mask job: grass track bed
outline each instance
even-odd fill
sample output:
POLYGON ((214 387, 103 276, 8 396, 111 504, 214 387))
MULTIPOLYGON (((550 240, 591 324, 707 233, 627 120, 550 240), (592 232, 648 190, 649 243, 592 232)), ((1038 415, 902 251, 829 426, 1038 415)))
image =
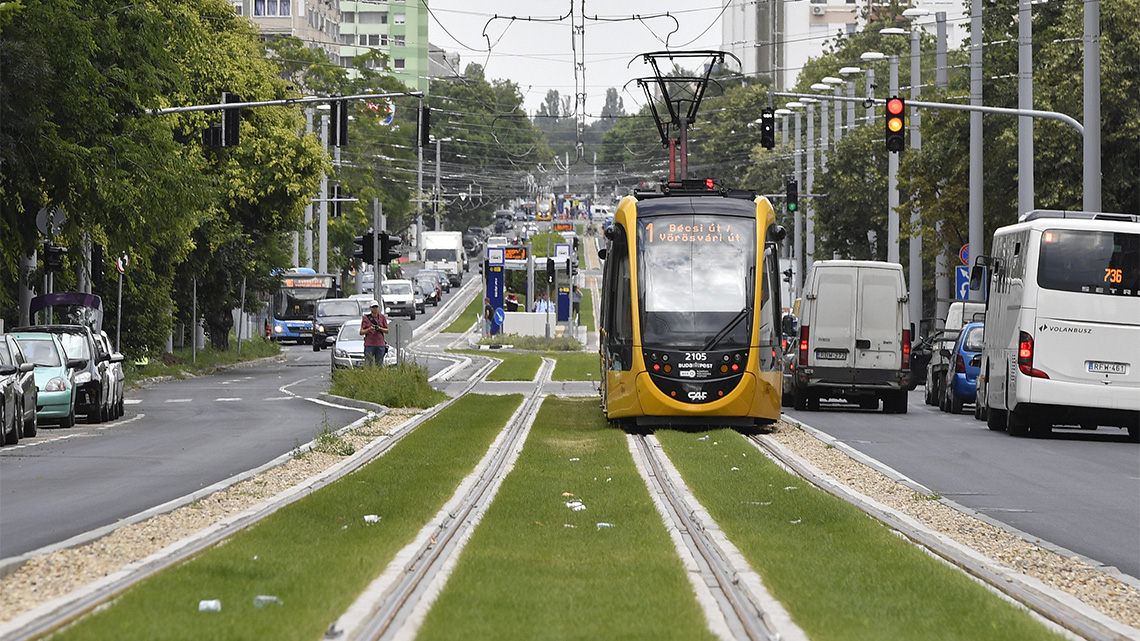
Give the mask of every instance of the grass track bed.
POLYGON ((421 629, 418 639, 713 639, 671 541, 629 454, 624 432, 609 427, 597 410, 597 400, 546 400, 518 460, 460 558, 454 572, 421 629), (565 503, 578 499, 587 509, 573 512, 565 503), (613 523, 613 528, 597 528, 598 522, 613 523))
POLYGON ((468 395, 407 436, 387 454, 349 476, 279 510, 265 520, 179 566, 164 571, 131 588, 111 606, 89 616, 55 637, 61 639, 295 639, 307 641, 320 638, 326 627, 342 613, 452 495, 462 478, 469 474, 522 400, 518 395, 495 397, 468 395), (223 611, 198 613, 198 602, 203 599, 220 599, 223 611), (256 595, 276 595, 283 603, 259 609, 252 604, 256 595), (380 516, 380 522, 367 525, 362 518, 370 513, 380 516))
POLYGON ((733 430, 713 430, 707 440, 698 440, 706 434, 663 430, 656 435, 694 494, 761 576, 767 588, 813 641, 952 639, 972 640, 1060 639, 1025 612, 1004 601, 957 570, 942 564, 849 504, 780 469, 733 430))

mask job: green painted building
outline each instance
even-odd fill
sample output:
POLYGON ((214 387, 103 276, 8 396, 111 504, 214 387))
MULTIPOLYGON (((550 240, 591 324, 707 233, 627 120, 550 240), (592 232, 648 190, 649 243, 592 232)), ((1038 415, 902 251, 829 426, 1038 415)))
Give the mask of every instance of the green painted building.
POLYGON ((388 56, 386 61, 372 66, 385 69, 412 90, 429 92, 429 64, 428 11, 422 2, 401 0, 373 1, 340 0, 340 55, 343 66, 348 67, 355 56, 372 51, 380 51, 388 56))

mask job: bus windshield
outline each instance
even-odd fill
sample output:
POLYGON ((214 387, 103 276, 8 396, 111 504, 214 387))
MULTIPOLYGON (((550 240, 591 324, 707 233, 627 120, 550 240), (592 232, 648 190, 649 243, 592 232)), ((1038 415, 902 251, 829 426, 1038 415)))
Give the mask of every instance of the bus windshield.
POLYGON ((1118 296, 1140 296, 1140 235, 1120 232, 1052 229, 1043 231, 1038 270, 1038 283, 1041 288, 1065 291, 1118 296))
POLYGON ((330 275, 302 274, 286 274, 282 279, 281 287, 274 296, 273 305, 274 317, 279 320, 312 320, 316 301, 335 295, 335 284, 334 277, 330 275))
POLYGON ((735 323, 717 343, 723 348, 747 346, 751 335, 751 317, 742 311, 751 308, 756 274, 756 234, 754 218, 699 214, 638 218, 638 278, 642 317, 642 340, 645 345, 664 346, 691 349, 703 348, 711 336, 729 327, 738 316, 748 316, 735 323))

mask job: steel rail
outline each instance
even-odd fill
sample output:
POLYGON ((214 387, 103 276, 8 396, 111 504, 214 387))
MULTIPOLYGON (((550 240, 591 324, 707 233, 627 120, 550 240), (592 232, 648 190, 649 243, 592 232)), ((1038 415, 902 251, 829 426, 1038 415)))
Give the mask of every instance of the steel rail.
POLYGON ((1089 641, 1125 641, 1131 637, 1081 612, 1069 604, 1051 596, 1048 592, 1036 589, 1017 578, 1018 572, 997 565, 976 552, 972 554, 967 546, 956 546, 939 537, 935 532, 916 525, 895 512, 883 509, 876 503, 864 500, 854 500, 858 494, 827 477, 811 466, 760 436, 750 435, 748 439, 766 455, 790 471, 830 494, 853 504, 886 526, 895 530, 933 554, 1042 617, 1089 641))
MULTIPOLYGON (((52 609, 44 612, 37 608, 0 626, 1 636, 9 641, 25 641, 59 629, 108 602, 143 580, 165 569, 178 564, 253 525, 293 502, 360 469, 388 451, 420 426, 473 390, 500 361, 494 358, 472 355, 472 359, 485 361, 472 375, 457 395, 427 410, 408 421, 382 442, 375 441, 341 463, 318 475, 311 482, 290 488, 281 499, 271 498, 259 505, 176 542, 143 560, 130 564, 100 580, 77 589, 59 600, 51 601, 52 609)), ((191 502, 192 498, 169 503, 171 511, 191 502)), ((135 519, 129 518, 122 521, 123 525, 134 523, 135 519)), ((339 435, 354 428, 350 426, 338 431, 339 435)), ((238 476, 232 485, 246 479, 238 476)), ((313 442, 299 449, 311 449, 313 442)))
POLYGON ((490 504, 516 457, 522 443, 546 396, 542 391, 544 383, 549 379, 555 363, 552 359, 544 358, 533 389, 506 428, 506 437, 489 456, 480 477, 463 499, 461 504, 439 523, 432 534, 421 546, 417 554, 405 566, 403 575, 392 590, 385 594, 369 616, 353 630, 336 631, 334 624, 324 638, 377 641, 394 638, 420 601, 423 593, 445 563, 461 551, 460 543, 465 535, 475 527, 490 504))
POLYGON ((781 637, 764 612, 737 580, 737 571, 728 561, 723 553, 709 535, 703 524, 695 517, 678 490, 670 481, 657 452, 645 435, 635 435, 633 439, 638 452, 647 466, 651 485, 650 489, 664 499, 665 507, 687 547, 694 552, 693 558, 700 570, 702 578, 710 589, 715 588, 714 595, 729 627, 737 637, 757 641, 778 641, 781 637))

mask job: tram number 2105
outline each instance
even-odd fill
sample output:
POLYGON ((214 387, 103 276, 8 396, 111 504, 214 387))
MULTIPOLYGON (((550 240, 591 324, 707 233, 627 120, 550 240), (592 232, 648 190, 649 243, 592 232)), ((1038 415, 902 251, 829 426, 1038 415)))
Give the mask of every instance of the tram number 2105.
POLYGON ((706 352, 685 352, 685 362, 704 362, 708 360, 708 356, 706 352))

